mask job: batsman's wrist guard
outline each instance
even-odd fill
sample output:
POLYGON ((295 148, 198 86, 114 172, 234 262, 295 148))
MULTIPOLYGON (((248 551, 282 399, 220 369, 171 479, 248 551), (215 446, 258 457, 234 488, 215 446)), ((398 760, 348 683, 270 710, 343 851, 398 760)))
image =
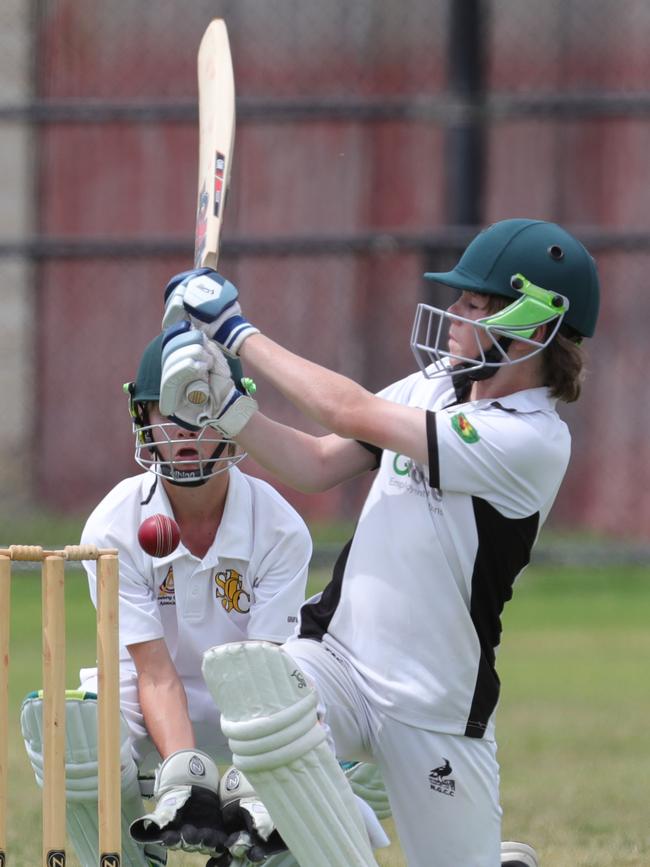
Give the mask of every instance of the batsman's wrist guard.
POLYGON ((253 334, 260 333, 258 328, 254 326, 240 314, 232 316, 219 325, 213 334, 213 338, 222 349, 226 353, 232 356, 237 356, 244 341, 253 334))

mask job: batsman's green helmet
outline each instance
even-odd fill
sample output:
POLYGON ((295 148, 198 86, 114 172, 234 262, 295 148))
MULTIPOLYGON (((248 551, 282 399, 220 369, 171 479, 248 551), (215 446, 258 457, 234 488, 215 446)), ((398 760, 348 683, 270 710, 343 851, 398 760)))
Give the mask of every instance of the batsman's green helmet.
MULTIPOLYGON (((162 347, 165 334, 163 332, 156 337, 146 346, 141 359, 134 382, 130 384, 129 392, 133 403, 156 402, 160 399, 160 383, 162 371, 162 347)), ((241 364, 238 358, 227 358, 233 380, 238 384, 243 376, 241 364)))
POLYGON ((517 298, 519 294, 511 285, 513 275, 522 274, 525 278, 538 286, 566 297, 569 301, 569 308, 562 322, 581 337, 593 337, 598 316, 600 288, 597 269, 594 260, 584 246, 566 230, 554 223, 528 219, 510 219, 494 223, 479 234, 468 246, 452 271, 439 273, 431 272, 424 274, 427 278, 461 290, 517 298))

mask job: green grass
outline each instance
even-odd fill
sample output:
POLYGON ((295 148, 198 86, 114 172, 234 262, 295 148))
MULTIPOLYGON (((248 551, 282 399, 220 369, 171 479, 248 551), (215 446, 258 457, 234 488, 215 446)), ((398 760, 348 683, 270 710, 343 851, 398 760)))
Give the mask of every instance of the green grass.
POLYGON ((527 573, 505 618, 505 633, 498 665, 504 683, 498 721, 505 836, 523 836, 535 842, 544 863, 556 867, 640 867, 650 861, 650 834, 645 796, 650 765, 645 722, 650 711, 650 695, 647 672, 650 655, 650 570, 638 568, 609 570, 549 569, 527 573))
MULTIPOLYGON (((524 575, 504 618, 504 637, 497 662, 504 687, 498 715, 498 734, 504 816, 504 838, 525 839, 537 847, 544 867, 639 867, 650 862, 650 837, 647 796, 650 762, 646 728, 650 713, 650 692, 647 673, 650 654, 650 571, 642 568, 578 570, 537 567, 524 575)), ((12 587, 10 788, 9 825, 9 865, 35 865, 40 863, 40 817, 39 794, 23 750, 17 724, 20 702, 26 692, 40 685, 40 577, 38 572, 16 571, 12 587)), ((88 600, 84 575, 71 569, 67 581, 68 684, 76 686, 79 667, 94 664, 94 612, 88 600)), ((398 844, 380 855, 381 867, 404 867, 398 844)), ((205 864, 205 857, 173 854, 169 867, 205 864)), ((44 531, 36 540, 53 545, 71 540, 57 531, 53 537, 44 531)), ((312 590, 326 579, 322 572, 314 576, 312 590)), ((37 538, 31 535, 5 540, 31 542, 37 538)), ((390 821, 386 829, 395 836, 390 821)))
POLYGON ((56 515, 49 512, 32 510, 28 512, 3 510, 0 514, 0 546, 4 547, 10 544, 23 544, 49 546, 78 543, 85 520, 82 516, 56 515))

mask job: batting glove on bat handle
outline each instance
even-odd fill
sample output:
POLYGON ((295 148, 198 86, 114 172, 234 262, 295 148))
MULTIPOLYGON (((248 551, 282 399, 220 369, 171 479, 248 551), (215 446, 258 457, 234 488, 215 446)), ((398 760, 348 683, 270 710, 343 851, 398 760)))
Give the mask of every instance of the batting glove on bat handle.
POLYGON ((193 277, 213 273, 213 269, 202 267, 181 272, 173 276, 167 284, 164 290, 164 313, 162 323, 162 330, 166 330, 169 327, 183 320, 189 320, 189 315, 183 306, 183 302, 185 291, 185 281, 193 277))
POLYGON ((181 303, 184 311, 184 317, 189 319, 193 326, 202 331, 210 338, 216 342, 225 353, 231 356, 237 356, 244 340, 252 334, 260 332, 242 314, 238 299, 238 289, 224 277, 211 269, 203 268, 191 271, 172 279, 165 290, 166 308, 163 326, 169 321, 178 321, 181 303))
POLYGON ((217 347, 201 332, 192 328, 189 322, 183 321, 167 329, 163 339, 161 361, 161 375, 159 405, 162 414, 189 430, 197 430, 215 415, 233 388, 226 359, 217 347), (212 381, 211 372, 220 359, 225 379, 212 381))
POLYGON ((229 440, 235 438, 241 431, 258 409, 258 405, 255 399, 248 393, 234 387, 228 398, 223 404, 215 417, 208 419, 207 424, 218 431, 229 440))

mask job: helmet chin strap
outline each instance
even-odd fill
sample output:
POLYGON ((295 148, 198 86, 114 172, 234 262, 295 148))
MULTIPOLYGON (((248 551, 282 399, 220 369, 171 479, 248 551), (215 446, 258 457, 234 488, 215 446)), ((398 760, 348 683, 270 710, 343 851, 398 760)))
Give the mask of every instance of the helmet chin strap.
MULTIPOLYGON (((462 362, 452 367, 452 380, 456 394, 459 400, 466 395, 472 382, 484 381, 493 377, 500 368, 499 366, 485 366, 469 370, 465 369, 472 366, 472 362, 462 362)), ((502 356, 496 347, 492 346, 484 355, 485 362, 496 363, 502 360, 502 356)), ((500 347, 506 354, 512 342, 512 338, 503 336, 497 341, 500 347)), ((478 357, 475 361, 481 361, 478 357)))
MULTIPOLYGON (((208 475, 194 479, 178 479, 174 477, 174 470, 170 465, 169 472, 165 472, 166 466, 169 462, 159 460, 161 477, 173 485, 186 488, 194 488, 205 485, 213 476, 211 471, 215 462, 221 455, 228 444, 226 441, 219 442, 212 454, 205 464, 204 469, 210 471, 208 475)), ((158 451, 155 447, 150 450, 155 453, 157 458, 161 458, 158 451)))
POLYGON ((162 472, 162 477, 172 485, 184 488, 194 488, 205 485, 210 478, 199 478, 192 480, 182 480, 176 479, 171 475, 167 475, 162 472))

